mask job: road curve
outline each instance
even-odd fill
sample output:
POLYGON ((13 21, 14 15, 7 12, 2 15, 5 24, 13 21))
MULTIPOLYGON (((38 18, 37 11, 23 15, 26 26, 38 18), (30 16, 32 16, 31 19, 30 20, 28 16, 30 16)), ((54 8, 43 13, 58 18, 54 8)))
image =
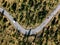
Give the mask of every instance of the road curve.
MULTIPOLYGON (((42 25, 40 25, 36 28, 35 29, 31 29, 31 30, 30 35, 35 34, 42 30, 49 22, 52 18, 53 17, 54 17, 56 13, 60 10, 60 4, 55 8, 57 9, 54 9, 50 15, 49 14, 48 18, 45 19, 41 24, 42 25)), ((13 17, 5 10, 6 9, 1 8, 0 9, 1 14, 3 11, 3 14, 7 17, 17 30, 18 30, 22 33, 24 34, 28 34, 28 33, 30 30, 27 30, 22 27, 18 22, 14 21, 13 17)))

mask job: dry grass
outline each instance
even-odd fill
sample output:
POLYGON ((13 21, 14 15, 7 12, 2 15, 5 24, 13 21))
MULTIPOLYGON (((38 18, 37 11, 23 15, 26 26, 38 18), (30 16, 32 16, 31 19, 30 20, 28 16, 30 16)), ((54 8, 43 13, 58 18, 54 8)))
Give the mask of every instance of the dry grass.
POLYGON ((32 45, 46 45, 44 44, 49 45, 58 45, 56 44, 60 45, 60 19, 58 18, 59 16, 58 17, 59 13, 58 11, 57 16, 55 16, 56 18, 55 22, 56 21, 58 20, 58 23, 54 23, 56 24, 52 25, 52 22, 53 20, 54 18, 50 21, 51 23, 48 24, 50 25, 48 25, 43 29, 45 30, 43 30, 36 35, 36 37, 34 36, 26 36, 25 34, 25 36, 15 29, 14 29, 13 25, 9 24, 11 25, 7 25, 10 23, 8 19, 7 18, 8 21, 4 23, 3 20, 3 19, 7 17, 3 16, 2 20, 1 18, 2 21, 0 21, 0 45, 26 45, 24 44, 29 45, 27 44, 32 45), (8 26, 4 29, 4 25, 8 26), (48 29, 48 27, 49 27, 49 28, 48 29))
POLYGON ((40 0, 40 1, 39 0, 36 0, 36 2, 34 0, 32 5, 27 3, 29 3, 29 0, 26 1, 26 2, 23 2, 24 0, 10 0, 10 1, 9 0, 5 0, 4 3, 2 3, 3 0, 0 0, 0 4, 1 6, 4 5, 5 2, 7 2, 6 7, 4 7, 9 13, 12 14, 13 17, 16 18, 16 19, 19 22, 20 25, 22 25, 25 29, 36 28, 37 26, 41 24, 48 14, 49 15, 53 9, 56 7, 57 4, 59 3, 59 0, 58 0, 58 2, 54 0, 48 0, 48 1, 45 0, 42 1, 40 0), (43 17, 42 21, 41 19, 39 19, 39 14, 38 13, 40 12, 43 11, 43 7, 45 8, 45 11, 47 11, 46 15, 43 17), (14 10, 12 8, 13 3, 16 3, 16 10, 14 10), (35 7, 36 4, 38 4, 38 6, 35 7), (38 3, 41 3, 41 4, 38 4, 38 3), (46 3, 46 5, 44 3, 46 3), (23 5, 24 7, 22 7, 23 5), (51 4, 49 5, 49 4, 51 4), (31 13, 29 14, 29 13, 31 13), (28 16, 26 17, 26 16, 28 16), (27 18, 27 17, 29 17, 27 18), (31 19, 31 18, 33 18, 31 19), (31 6, 30 5, 31 5, 31 6), (45 7, 44 6, 45 6, 45 7))
MULTIPOLYGON (((10 21, 5 16, 1 16, 1 14, 0 14, 0 18, 2 18, 0 19, 0 45, 60 45, 60 18, 58 18, 59 16, 58 16, 60 12, 60 11, 56 14, 57 16, 55 16, 56 17, 55 23, 52 25, 52 22, 54 18, 50 21, 50 23, 44 28, 45 29, 38 33, 36 36, 27 36, 26 35, 25 36, 21 33, 15 29, 13 25, 11 25, 10 21), (6 18, 7 19, 7 22, 4 22, 4 18, 6 18), (58 20, 58 23, 56 23, 56 21, 58 20), (6 26, 6 27, 5 27, 6 26), (5 28, 4 27, 5 27, 5 28)), ((15 12, 11 8, 11 11, 9 11, 12 14, 13 17, 18 17, 17 20, 18 22, 25 26, 25 24, 22 24, 22 22, 24 19, 20 22, 18 21, 20 17, 19 16, 18 7, 15 12), (16 15, 18 15, 16 16, 16 15)), ((11 0, 9 1, 9 0, 5 0, 8 1, 8 5, 10 3, 11 5, 9 7, 4 7, 8 11, 9 10, 9 7, 11 7, 12 4, 13 4, 13 2, 16 2, 12 0, 12 1, 11 0)), ((19 7, 19 5, 21 5, 22 4, 22 0, 21 0, 21 3, 19 3, 16 1, 17 4, 20 4, 16 6, 19 7)), ((46 8, 47 10, 49 10, 49 13, 52 9, 46 8)), ((37 12, 38 10, 36 10, 34 14, 37 15, 37 12)), ((25 11, 22 11, 24 13, 24 16, 27 15, 25 14, 25 11)), ((2 0, 0 0, 0 5, 1 5, 2 0)), ((50 1, 55 3, 53 0, 50 0, 50 1)), ((49 1, 46 1, 49 2, 49 1)), ((27 3, 26 4, 27 5, 27 3)), ((49 7, 47 6, 47 7, 49 7)), ((32 9, 33 10, 33 8, 32 9)), ((39 31, 37 30, 37 31, 39 31)), ((43 1, 44 2, 44 1, 43 1)), ((57 2, 56 2, 57 3, 57 2)), ((3 4, 2 5, 3 5, 3 4)), ((53 7, 52 7, 53 8, 53 7)), ((39 24, 38 24, 39 25, 39 24)))

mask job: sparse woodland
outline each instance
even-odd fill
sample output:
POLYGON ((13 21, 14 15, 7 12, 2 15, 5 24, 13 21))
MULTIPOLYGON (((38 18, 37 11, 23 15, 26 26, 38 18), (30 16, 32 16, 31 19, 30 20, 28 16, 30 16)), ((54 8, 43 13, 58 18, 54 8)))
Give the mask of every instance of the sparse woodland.
POLYGON ((21 25, 26 29, 35 28, 43 22, 43 20, 48 16, 46 15, 50 15, 49 14, 56 6, 59 2, 59 0, 47 0, 49 1, 43 0, 9 0, 11 1, 5 0, 1 0, 1 6, 2 6, 13 16, 15 20, 19 22, 20 26, 21 25))
MULTIPOLYGON (((27 34, 24 35, 20 32, 14 28, 14 27, 6 17, 0 13, 0 45, 60 45, 60 10, 56 15, 56 16, 52 18, 52 20, 48 23, 46 27, 43 28, 43 30, 35 35, 25 35, 27 34)), ((21 25, 25 28, 32 26, 33 28, 36 24, 37 27, 40 23, 43 23, 41 22, 45 19, 46 15, 49 15, 47 14, 51 12, 51 9, 52 11, 55 7, 55 4, 56 6, 59 1, 60 0, 47 0, 49 1, 39 0, 41 1, 35 0, 36 1, 32 0, 27 0, 29 1, 25 0, 26 1, 22 0, 12 1, 14 0, 10 1, 12 0, 8 1, 10 0, 0 0, 0 5, 4 7, 11 15, 12 13, 12 15, 16 21, 18 21, 20 24, 21 25)))

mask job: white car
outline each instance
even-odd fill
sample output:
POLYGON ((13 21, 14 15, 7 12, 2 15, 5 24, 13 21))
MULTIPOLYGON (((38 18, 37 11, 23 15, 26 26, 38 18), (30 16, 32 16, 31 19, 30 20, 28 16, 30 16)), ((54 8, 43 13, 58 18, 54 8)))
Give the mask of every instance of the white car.
POLYGON ((12 22, 15 23, 15 21, 12 22))

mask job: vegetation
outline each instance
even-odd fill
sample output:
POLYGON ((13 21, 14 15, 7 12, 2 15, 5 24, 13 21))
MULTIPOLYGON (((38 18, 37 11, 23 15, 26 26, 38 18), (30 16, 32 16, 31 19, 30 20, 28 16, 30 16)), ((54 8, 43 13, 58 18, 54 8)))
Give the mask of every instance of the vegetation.
POLYGON ((2 21, 0 21, 0 45, 10 45, 11 44, 11 45, 57 45, 57 44, 60 45, 60 20, 58 16, 60 15, 58 14, 58 16, 54 17, 51 21, 46 27, 43 28, 43 30, 35 35, 30 35, 30 32, 28 33, 28 35, 25 34, 24 36, 22 33, 15 29, 14 28, 10 23, 8 19, 4 24, 3 23, 1 23, 4 20, 4 18, 7 19, 6 17, 0 14, 1 17, 3 18, 1 19, 2 21), (55 22, 58 21, 58 23, 55 23, 52 25, 53 20, 55 22), (55 21, 54 20, 55 20, 55 21))
MULTIPOLYGON (((44 27, 42 31, 37 33, 38 34, 32 35, 30 35, 30 31, 27 36, 25 33, 25 35, 20 32, 19 31, 15 29, 13 25, 11 25, 10 21, 2 14, 0 12, 0 45, 60 45, 60 14, 59 14, 53 18, 52 19, 49 24, 45 27, 44 27)), ((0 0, 0 3, 2 3, 2 5, 5 9, 6 7, 6 10, 10 12, 14 18, 14 20, 19 22, 20 24, 25 26, 26 27, 31 26, 33 24, 34 25, 33 28, 37 22, 38 26, 39 25, 47 15, 47 13, 49 13, 55 6, 53 5, 57 5, 58 2, 55 2, 59 0, 53 0, 51 3, 50 1, 52 0, 49 1, 50 0, 46 1, 42 0, 44 1, 40 0, 41 1, 34 0, 36 1, 31 0, 30 2, 26 0, 25 2, 25 0, 21 1, 23 0, 19 1, 21 0, 17 1, 15 0, 12 2, 14 3, 10 2, 11 0, 0 0), (49 9, 46 8, 47 6, 48 8, 49 9), (55 1, 54 3, 52 2, 55 1), (5 2, 7 1, 7 3, 5 2), (15 1, 16 1, 15 3, 14 1, 15 1), (22 4, 19 4, 20 3, 22 4)))
POLYGON ((43 0, 44 1, 40 0, 36 1, 38 0, 9 0, 11 1, 5 0, 1 0, 0 4, 1 2, 1 6, 3 6, 6 10, 10 12, 15 19, 16 17, 16 21, 18 21, 20 25, 21 25, 26 29, 34 28, 41 24, 42 22, 45 18, 56 6, 59 2, 59 0, 55 1, 57 0, 47 0, 49 1, 43 0))

